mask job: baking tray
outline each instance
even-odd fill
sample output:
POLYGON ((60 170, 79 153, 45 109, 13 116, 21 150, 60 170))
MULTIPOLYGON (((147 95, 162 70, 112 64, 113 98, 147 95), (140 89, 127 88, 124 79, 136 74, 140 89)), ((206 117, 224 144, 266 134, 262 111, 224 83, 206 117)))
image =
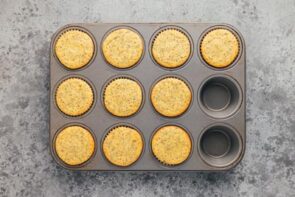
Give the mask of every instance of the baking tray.
POLYGON ((245 56, 245 43, 239 31, 231 25, 210 23, 100 23, 96 24, 79 23, 67 25, 58 29, 52 38, 50 60, 50 135, 49 140, 52 154, 57 163, 68 169, 77 170, 124 171, 217 171, 231 169, 239 163, 244 155, 246 138, 245 121, 245 69, 246 65, 245 56), (102 92, 105 85, 112 78, 123 75, 132 77, 140 81, 144 90, 144 102, 141 110, 133 116, 125 118, 116 117, 107 112, 102 101, 102 92), (137 65, 127 69, 117 69, 106 62, 101 51, 101 43, 107 33, 119 27, 125 27, 134 29, 142 36, 145 46, 142 58, 137 65), (101 147, 102 140, 109 129, 118 124, 131 125, 140 130, 144 139, 144 149, 140 158, 133 164, 127 167, 116 166, 107 161, 102 152, 101 147), (154 83, 164 76, 177 76, 187 81, 192 90, 193 96, 191 105, 183 115, 173 118, 164 117, 155 111, 150 100, 150 91, 154 83), (153 156, 150 145, 150 140, 155 130, 163 125, 178 125, 186 129, 192 138, 192 150, 190 156, 184 163, 174 166, 163 165, 153 156), (54 140, 57 133, 67 125, 81 125, 87 127, 95 137, 96 145, 94 155, 82 165, 76 166, 70 166, 61 161, 54 150, 54 140), (187 34, 190 39, 192 51, 189 60, 182 66, 175 69, 169 69, 159 66, 153 59, 151 53, 151 42, 156 33, 166 28, 179 28, 187 34), (89 33, 94 41, 95 45, 95 54, 89 65, 77 70, 69 70, 60 63, 54 53, 54 46, 57 36, 69 28, 80 29, 89 33), (200 41, 203 35, 210 30, 219 27, 228 28, 236 35, 240 42, 240 54, 232 65, 223 69, 217 69, 208 65, 202 60, 199 49, 200 41), (85 115, 77 117, 66 116, 57 108, 54 97, 57 84, 65 78, 77 76, 90 82, 94 90, 95 98, 93 106, 85 115), (213 97, 220 97, 228 103, 224 110, 211 111, 209 106, 220 105, 213 97), (227 149, 222 156, 218 151, 227 149), (228 93, 227 97, 223 90, 228 93))

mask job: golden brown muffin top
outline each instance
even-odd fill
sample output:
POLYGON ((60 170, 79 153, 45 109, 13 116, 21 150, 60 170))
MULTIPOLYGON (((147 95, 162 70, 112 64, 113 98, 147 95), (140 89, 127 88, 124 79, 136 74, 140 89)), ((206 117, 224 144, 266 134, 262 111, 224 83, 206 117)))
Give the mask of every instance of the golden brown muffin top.
POLYGON ((137 161, 141 154, 143 149, 143 140, 141 136, 137 130, 130 127, 124 126, 120 126, 111 130, 106 136, 103 142, 103 150, 104 154, 106 157, 112 164, 125 167, 130 165, 137 161))
POLYGON ((156 131, 152 138, 152 149, 153 153, 158 160, 162 163, 168 165, 175 165, 180 164, 186 160, 189 156, 192 148, 192 143, 189 134, 182 128, 177 126, 171 125, 167 126, 165 126, 156 131))
POLYGON ((69 126, 62 130, 58 133, 55 142, 55 150, 59 158, 65 163, 69 165, 79 165, 87 161, 93 155, 95 148, 95 142, 93 137, 89 131, 84 128, 80 126, 69 126))
POLYGON ((201 54, 204 60, 210 65, 217 68, 223 68, 228 66, 235 61, 239 53, 239 42, 235 35, 229 30, 220 28, 221 29, 215 29, 211 31, 206 34, 201 42, 200 51, 201 49, 201 54))
POLYGON ((139 109, 142 103, 143 99, 143 93, 140 85, 135 81, 131 79, 127 78, 116 78, 107 85, 105 89, 104 96, 104 104, 107 110, 112 114, 116 116, 123 117, 131 116, 132 115, 136 113, 139 109))
POLYGON ((143 53, 144 45, 143 41, 141 37, 136 31, 129 29, 125 28, 121 28, 113 31, 109 34, 106 37, 103 41, 102 46, 102 50, 106 61, 115 67, 120 68, 128 68, 136 64, 140 59, 143 53))
POLYGON ((77 69, 82 67, 89 63, 89 62, 92 58, 94 54, 94 45, 93 41, 90 36, 86 33, 82 31, 78 30, 68 30, 60 35, 60 36, 57 40, 55 46, 55 52, 57 57, 62 64, 66 67, 70 69, 77 69))
POLYGON ((93 91, 91 87, 87 82, 82 79, 78 78, 68 78, 60 83, 56 91, 55 97, 57 106, 61 111, 67 115, 72 116, 77 116, 82 115, 88 111, 91 107, 94 101, 94 95, 93 91))
POLYGON ((182 32, 178 30, 174 29, 168 29, 159 33, 154 40, 152 46, 152 54, 157 63, 158 63, 162 66, 168 68, 174 68, 178 67, 182 65, 187 61, 189 57, 191 52, 191 48, 189 38, 182 32))
POLYGON ((187 84, 183 81, 177 78, 168 77, 163 79, 156 83, 152 89, 151 96, 151 100, 153 105, 156 110, 156 111, 165 116, 170 117, 175 117, 184 113, 188 108, 191 102, 192 98, 192 94, 190 89, 187 84))

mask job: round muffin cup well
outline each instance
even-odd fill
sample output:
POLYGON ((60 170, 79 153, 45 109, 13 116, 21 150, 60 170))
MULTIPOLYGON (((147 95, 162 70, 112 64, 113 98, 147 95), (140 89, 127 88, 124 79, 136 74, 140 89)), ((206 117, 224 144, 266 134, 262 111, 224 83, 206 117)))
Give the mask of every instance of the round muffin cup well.
POLYGON ((216 74, 218 75, 212 75, 203 81, 199 88, 198 93, 198 102, 200 107, 204 113, 211 117, 219 119, 223 119, 231 116, 239 110, 241 105, 243 101, 243 94, 240 86, 238 82, 230 76, 226 75, 216 74))
POLYGON ((201 133, 199 137, 197 146, 198 148, 198 152, 202 160, 207 164, 214 167, 221 168, 225 168, 231 165, 233 165, 239 162, 243 151, 243 142, 239 133, 231 126, 224 123, 215 123, 215 124, 207 126, 201 133), (210 146, 213 142, 216 146, 210 146))

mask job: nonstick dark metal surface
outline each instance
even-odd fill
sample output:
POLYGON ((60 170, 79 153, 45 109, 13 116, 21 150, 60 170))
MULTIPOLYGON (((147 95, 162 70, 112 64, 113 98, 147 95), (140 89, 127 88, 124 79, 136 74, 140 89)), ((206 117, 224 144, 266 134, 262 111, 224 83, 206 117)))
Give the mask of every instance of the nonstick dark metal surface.
POLYGON ((245 43, 240 33, 233 27, 227 24, 189 23, 127 23, 121 24, 113 23, 99 24, 71 24, 59 29, 52 38, 50 60, 50 144, 53 157, 63 167, 74 170, 131 171, 213 171, 226 170, 232 168, 242 159, 245 149, 245 139, 246 135, 245 124, 245 69, 246 65, 245 56, 245 43), (139 160, 129 167, 118 167, 108 162, 103 155, 101 148, 101 142, 108 129, 117 124, 133 125, 140 130, 144 138, 144 150, 139 160), (120 27, 134 28, 141 34, 144 40, 145 48, 142 59, 136 66, 126 69, 118 69, 108 64, 103 57, 100 46, 105 35, 113 29, 120 27), (108 81, 117 76, 130 76, 136 79, 141 83, 144 90, 144 102, 140 111, 131 117, 123 118, 113 116, 105 110, 102 100, 102 92, 105 85, 108 81), (179 125, 186 129, 191 136, 193 145, 190 157, 182 164, 170 167, 162 164, 154 158, 150 146, 150 140, 154 131, 161 126, 166 124, 179 125), (191 105, 183 115, 173 118, 164 117, 155 111, 150 100, 150 91, 154 83, 164 76, 175 76, 185 80, 192 89, 193 97, 191 105), (84 125, 91 130, 96 139, 96 151, 92 158, 82 165, 74 167, 66 165, 59 159, 54 150, 54 140, 56 133, 67 125, 84 125), (191 41, 192 53, 190 58, 181 68, 171 69, 163 68, 153 60, 150 52, 151 42, 156 32, 168 27, 173 28, 179 28, 186 32, 191 41), (79 28, 90 33, 93 37, 95 44, 95 54, 93 59, 87 66, 77 70, 66 69, 57 59, 54 52, 55 40, 59 33, 69 28, 79 28), (208 65, 202 60, 199 50, 200 39, 211 28, 228 28, 234 32, 240 41, 240 54, 232 65, 223 69, 217 69, 208 65), (95 97, 94 105, 85 115, 78 117, 71 117, 64 114, 58 109, 55 103, 55 90, 61 80, 74 76, 78 76, 88 81, 93 86, 95 97), (221 98, 217 99, 220 94, 221 98))

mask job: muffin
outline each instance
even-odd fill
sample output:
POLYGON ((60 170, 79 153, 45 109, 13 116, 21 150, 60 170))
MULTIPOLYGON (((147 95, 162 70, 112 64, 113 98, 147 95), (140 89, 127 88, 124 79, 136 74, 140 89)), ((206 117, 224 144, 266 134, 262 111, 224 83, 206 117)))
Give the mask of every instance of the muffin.
POLYGON ((182 128, 178 126, 170 125, 162 127, 156 131, 152 138, 151 144, 152 148, 152 151, 155 157, 162 163, 166 165, 177 165, 183 163, 189 156, 191 152, 192 147, 192 143, 189 134, 182 128))
POLYGON ((233 63, 236 59, 238 57, 240 48, 239 46, 239 42, 237 38, 234 33, 227 29, 218 28, 208 32, 203 38, 201 42, 200 49, 201 55, 205 62, 212 66, 212 67, 219 68, 224 68, 228 66, 233 63))
POLYGON ((135 31, 130 29, 124 28, 120 28, 109 33, 103 41, 102 46, 102 51, 105 58, 107 62, 115 67, 120 68, 128 68, 134 66, 140 59, 143 53, 144 48, 144 44, 142 39, 140 35, 135 31))
POLYGON ((94 138, 90 132, 86 129, 80 126, 69 126, 60 131, 57 135, 55 141, 55 150, 58 157, 65 163, 73 166, 82 164, 91 158, 95 150, 95 142, 94 138))
POLYGON ((83 67, 89 63, 92 58, 94 54, 94 44, 92 38, 86 33, 80 30, 71 29, 61 34, 58 38, 55 45, 55 52, 58 59, 66 68, 73 69, 78 69, 83 67))
POLYGON ((125 167, 129 166, 138 160, 143 150, 143 145, 144 143, 142 138, 140 134, 136 129, 126 126, 119 126, 115 128, 109 131, 109 132, 106 136, 103 142, 102 149, 103 147, 103 152, 107 160, 111 163, 118 166, 125 167))
POLYGON ((191 51, 191 47, 189 39, 184 33, 179 30, 173 29, 168 29, 161 31, 155 38, 152 44, 152 55, 156 62, 162 66, 168 68, 176 68, 184 64, 188 59, 190 55, 191 51))
POLYGON ((192 93, 190 89, 186 83, 182 80, 174 77, 168 77, 163 79, 162 79, 156 83, 152 89, 151 94, 151 101, 153 106, 157 112, 164 116, 171 117, 175 117, 180 115, 184 113, 188 108, 191 102, 192 98, 192 93))
POLYGON ((80 78, 74 78, 69 78, 61 82, 58 86, 55 95, 56 103, 59 109, 65 114, 71 116, 78 116, 82 115, 88 111, 91 107, 94 101, 94 95, 93 91, 91 87, 87 82, 80 78))
POLYGON ((112 114, 119 117, 125 117, 130 116, 134 114, 140 109, 143 99, 143 93, 141 87, 137 82, 132 79, 128 78, 117 78, 113 80, 106 86, 106 87, 104 91, 104 105, 107 110, 108 111, 112 114))

